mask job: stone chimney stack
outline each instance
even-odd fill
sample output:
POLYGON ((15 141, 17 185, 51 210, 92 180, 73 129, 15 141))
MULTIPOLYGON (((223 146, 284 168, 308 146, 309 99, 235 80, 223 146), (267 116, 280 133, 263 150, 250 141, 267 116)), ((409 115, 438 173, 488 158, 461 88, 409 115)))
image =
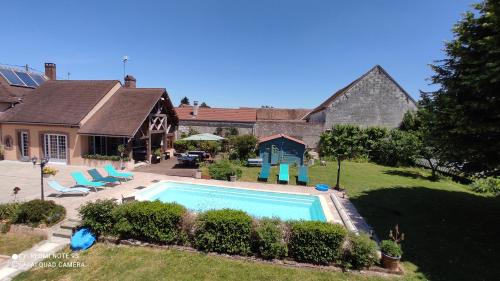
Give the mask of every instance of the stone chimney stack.
POLYGON ((55 80, 57 79, 56 74, 56 64, 54 63, 45 63, 45 77, 46 75, 49 80, 55 80))
POLYGON ((124 79, 125 83, 124 87, 127 88, 136 88, 136 79, 131 75, 126 75, 124 79))
POLYGON ((198 114, 199 105, 198 107, 198 101, 193 101, 193 116, 197 116, 198 114))

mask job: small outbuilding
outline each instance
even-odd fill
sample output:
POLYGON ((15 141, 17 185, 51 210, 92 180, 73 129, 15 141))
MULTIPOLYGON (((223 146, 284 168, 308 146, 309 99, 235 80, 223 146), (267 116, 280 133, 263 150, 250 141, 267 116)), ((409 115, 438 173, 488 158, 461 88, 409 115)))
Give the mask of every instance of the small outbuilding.
POLYGON ((288 163, 290 164, 295 163, 301 166, 304 162, 304 157, 306 150, 306 144, 302 141, 284 134, 270 135, 272 136, 262 137, 259 141, 259 154, 262 159, 262 163, 270 163, 273 165, 280 163, 288 163))

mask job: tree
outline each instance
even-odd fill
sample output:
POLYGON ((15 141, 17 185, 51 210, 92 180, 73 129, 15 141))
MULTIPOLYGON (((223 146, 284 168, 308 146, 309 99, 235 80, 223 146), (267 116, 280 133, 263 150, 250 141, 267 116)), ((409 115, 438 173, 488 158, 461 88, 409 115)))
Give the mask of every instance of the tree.
POLYGON ((209 106, 204 102, 203 101, 200 105, 200 107, 205 108, 210 108, 210 106, 209 106))
POLYGON ((432 82, 440 86, 440 90, 430 93, 422 93, 422 99, 428 99, 424 106, 434 121, 429 128, 430 132, 439 147, 443 148, 443 152, 440 156, 463 171, 471 173, 479 173, 483 176, 500 174, 500 2, 496 0, 487 0, 479 4, 474 5, 475 11, 470 11, 464 14, 463 18, 455 25, 453 31, 455 35, 454 39, 445 45, 446 58, 431 66, 435 73, 432 77, 432 82))
POLYGON ((189 99, 185 96, 186 97, 182 98, 180 104, 183 105, 190 105, 190 103, 189 99))
POLYGON ((336 189, 340 189, 340 180, 341 162, 345 159, 353 158, 364 152, 362 131, 360 127, 352 125, 335 125, 331 131, 323 133, 320 138, 319 148, 320 148, 320 156, 332 156, 336 158, 338 163, 337 176, 336 189))
POLYGON ((413 165, 418 157, 420 149, 420 141, 416 134, 396 129, 389 130, 388 136, 382 139, 377 143, 375 145, 374 152, 371 159, 380 164, 391 166, 398 166, 413 165))
POLYGON ((231 146, 233 151, 233 155, 232 158, 236 158, 240 160, 247 160, 250 156, 254 156, 255 151, 258 140, 254 135, 246 134, 248 135, 231 136, 229 140, 231 146))

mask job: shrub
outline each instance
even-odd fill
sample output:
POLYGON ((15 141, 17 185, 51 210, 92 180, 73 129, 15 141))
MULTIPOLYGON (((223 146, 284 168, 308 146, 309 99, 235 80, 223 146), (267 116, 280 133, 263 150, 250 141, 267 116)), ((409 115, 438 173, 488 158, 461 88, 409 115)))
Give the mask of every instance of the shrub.
POLYGON ((130 158, 125 156, 126 157, 121 158, 120 156, 114 155, 109 155, 91 154, 85 154, 87 155, 83 155, 82 158, 87 159, 101 160, 112 161, 119 161, 121 160, 126 161, 130 161, 130 158))
POLYGON ((64 219, 66 212, 65 208, 61 205, 57 205, 54 201, 43 201, 38 199, 26 202, 19 205, 18 212, 17 210, 13 223, 23 223, 35 225, 39 225, 40 223, 44 223, 48 225, 52 225, 64 219))
POLYGON ((19 204, 17 203, 8 203, 4 204, 0 204, 0 220, 12 220, 15 216, 19 208, 19 204))
POLYGON ((231 175, 236 175, 237 177, 241 177, 242 171, 239 167, 233 164, 228 160, 220 160, 213 164, 208 167, 209 173, 211 177, 211 178, 221 180, 228 180, 231 175))
POLYGON ((302 262, 308 262, 316 264, 328 264, 332 262, 338 261, 341 253, 341 246, 347 233, 344 227, 335 224, 313 221, 300 221, 291 223, 291 229, 289 247, 290 256, 296 260, 302 262))
POLYGON ((227 209, 221 210, 212 210, 201 214, 197 221, 195 226, 194 239, 193 243, 196 248, 203 251, 233 254, 248 255, 251 251, 250 245, 252 230, 252 218, 243 211, 227 209))
POLYGON ((496 195, 500 194, 500 178, 496 177, 488 177, 486 178, 475 178, 471 185, 470 183, 470 187, 474 192, 483 193, 490 193, 496 195))
POLYGON ((57 174, 58 170, 54 168, 46 166, 47 167, 44 167, 42 171, 43 173, 43 174, 55 176, 57 174))
POLYGON ((288 251, 285 239, 284 231, 283 226, 280 220, 276 219, 261 219, 255 229, 255 238, 256 250, 259 255, 265 259, 277 259, 282 258, 286 256, 288 251))
POLYGON ((182 242, 185 238, 185 234, 181 231, 182 219, 187 210, 184 207, 175 203, 163 203, 159 201, 138 201, 120 205, 113 210, 113 215, 116 222, 114 231, 122 238, 132 238, 157 243, 172 244, 182 242))
POLYGON ((392 240, 383 240, 382 242, 381 240, 380 246, 382 253, 383 253, 392 257, 401 257, 402 255, 402 250, 400 246, 395 242, 392 240))
POLYGON ((229 141, 231 146, 233 150, 231 154, 231 159, 246 160, 252 156, 255 155, 255 151, 258 140, 254 135, 247 134, 245 135, 239 135, 230 137, 229 141))
POLYGON ((418 137, 414 133, 402 131, 398 129, 394 129, 389 132, 388 136, 378 141, 374 146, 374 150, 371 154, 371 159, 380 164, 391 166, 413 165, 418 155, 420 144, 418 137))
POLYGON ((79 211, 82 217, 82 225, 91 229, 95 235, 100 235, 113 234, 114 217, 113 219, 113 210, 118 206, 115 202, 111 200, 98 200, 94 202, 88 202, 80 207, 79 211))
POLYGON ((377 252, 378 247, 375 241, 371 240, 369 236, 365 234, 356 235, 352 233, 348 235, 348 240, 344 249, 342 260, 342 266, 346 268, 353 268, 358 269, 367 268, 373 265, 378 261, 378 257, 377 252))

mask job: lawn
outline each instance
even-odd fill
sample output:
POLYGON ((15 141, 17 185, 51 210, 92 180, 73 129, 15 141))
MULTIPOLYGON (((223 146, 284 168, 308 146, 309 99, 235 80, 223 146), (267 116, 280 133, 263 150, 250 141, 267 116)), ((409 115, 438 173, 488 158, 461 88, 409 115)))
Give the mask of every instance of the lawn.
MULTIPOLYGON (((496 280, 500 274, 498 263, 498 254, 500 250, 500 197, 483 196, 470 192, 466 186, 445 178, 435 181, 431 180, 429 170, 417 168, 397 168, 378 165, 371 163, 358 163, 346 161, 342 163, 341 187, 345 188, 352 202, 382 239, 386 238, 391 227, 398 223, 406 236, 403 246, 404 252, 404 264, 407 271, 413 271, 417 275, 422 275, 431 280, 496 280)), ((330 162, 325 166, 315 165, 309 169, 310 185, 325 183, 335 186, 337 166, 335 162, 330 162)), ((260 168, 244 167, 241 181, 256 181, 260 168)), ((277 167, 272 167, 270 182, 276 183, 277 167)), ((290 175, 291 183, 295 185, 296 168, 291 168, 290 175)))
POLYGON ((174 250, 162 250, 147 248, 98 244, 89 251, 81 253, 78 258, 54 259, 48 261, 63 262, 79 262, 85 266, 78 268, 64 268, 60 267, 50 268, 39 267, 18 276, 14 279, 18 281, 39 280, 207 280, 235 280, 242 281, 253 280, 257 281, 264 280, 295 280, 299 281, 318 280, 373 280, 388 280, 377 277, 368 277, 357 274, 346 274, 338 272, 319 270, 289 268, 281 266, 234 260, 229 258, 174 250))
POLYGON ((25 234, 15 233, 9 233, 5 234, 0 234, 0 255, 5 255, 9 256, 13 254, 17 254, 25 250, 30 249, 33 245, 45 239, 42 236, 25 234))

